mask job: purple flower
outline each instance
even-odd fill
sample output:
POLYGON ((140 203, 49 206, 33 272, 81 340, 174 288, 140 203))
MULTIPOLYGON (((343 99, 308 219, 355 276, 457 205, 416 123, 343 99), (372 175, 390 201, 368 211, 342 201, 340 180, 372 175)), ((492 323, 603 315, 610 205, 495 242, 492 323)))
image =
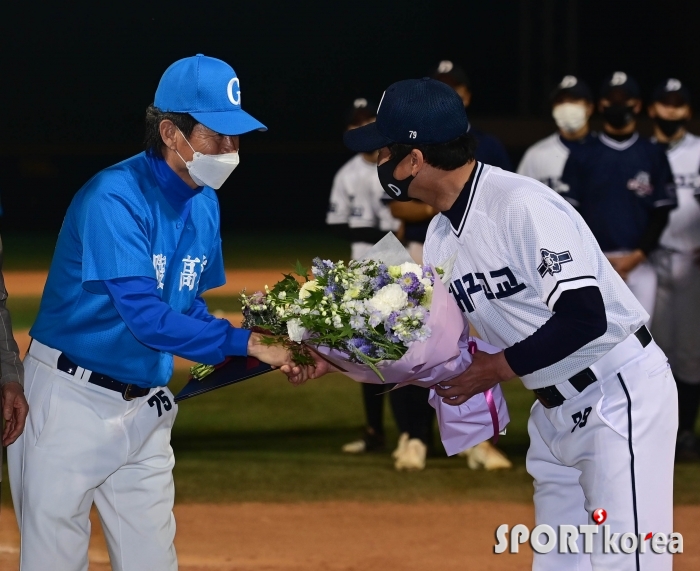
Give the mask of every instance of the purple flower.
POLYGON ((431 266, 424 265, 422 268, 423 274, 423 278, 427 278, 430 279, 434 284, 436 277, 435 272, 431 266))
POLYGON ((418 298, 422 296, 424 292, 424 288, 417 276, 413 273, 407 273, 400 278, 398 282, 401 287, 406 293, 415 298, 418 298))
POLYGON ((385 321, 385 327, 392 329, 396 326, 398 318, 400 317, 400 313, 395 311, 389 315, 385 321))
POLYGON ((349 345, 365 355, 370 356, 373 351, 373 346, 365 338, 355 337, 349 340, 349 345))

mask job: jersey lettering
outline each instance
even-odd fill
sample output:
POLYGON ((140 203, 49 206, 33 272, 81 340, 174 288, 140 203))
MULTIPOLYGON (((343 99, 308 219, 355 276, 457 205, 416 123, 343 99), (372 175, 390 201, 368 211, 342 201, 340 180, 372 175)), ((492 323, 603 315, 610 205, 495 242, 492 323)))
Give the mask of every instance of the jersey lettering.
POLYGON ((470 273, 466 274, 460 279, 454 280, 448 288, 463 312, 472 313, 475 309, 472 299, 472 295, 482 292, 487 300, 498 299, 502 299, 516 294, 524 290, 527 286, 523 283, 519 283, 510 268, 506 267, 502 269, 490 272, 489 275, 492 278, 506 278, 508 279, 495 282, 496 290, 495 295, 484 273, 470 273), (467 285, 466 291, 463 284, 467 285))
POLYGON ((462 310, 470 313, 474 311, 474 307, 471 302, 460 280, 455 280, 449 288, 449 292, 453 295, 458 305, 462 310))
POLYGON ((490 277, 494 278, 503 277, 507 277, 507 281, 498 282, 496 285, 496 293, 495 295, 497 299, 502 299, 516 294, 528 287, 523 283, 518 283, 510 268, 506 267, 500 270, 489 272, 490 277))

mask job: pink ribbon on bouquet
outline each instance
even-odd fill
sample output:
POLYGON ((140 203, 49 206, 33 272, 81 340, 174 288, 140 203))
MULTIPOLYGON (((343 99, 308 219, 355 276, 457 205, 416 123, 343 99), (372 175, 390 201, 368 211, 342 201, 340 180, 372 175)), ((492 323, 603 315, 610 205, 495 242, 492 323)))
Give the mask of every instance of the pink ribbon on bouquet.
MULTIPOLYGON (((491 417, 494 429, 493 444, 495 445, 498 441, 500 433, 500 429, 497 409, 494 400, 492 390, 488 389, 484 393, 491 417)), ((474 355, 477 350, 477 345, 475 341, 469 339, 468 346, 469 354, 474 355)))

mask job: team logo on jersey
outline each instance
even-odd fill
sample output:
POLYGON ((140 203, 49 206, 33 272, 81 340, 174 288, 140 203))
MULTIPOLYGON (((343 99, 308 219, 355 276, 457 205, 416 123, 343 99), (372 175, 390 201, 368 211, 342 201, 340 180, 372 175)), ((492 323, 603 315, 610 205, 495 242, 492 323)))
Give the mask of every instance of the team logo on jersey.
POLYGON ((629 180, 626 187, 642 197, 651 195, 653 188, 651 181, 650 174, 644 171, 640 171, 634 178, 629 180))
POLYGON ((543 279, 548 272, 551 276, 562 271, 562 264, 570 262, 573 260, 569 251, 558 253, 550 251, 546 249, 541 249, 542 262, 538 267, 538 272, 543 279))

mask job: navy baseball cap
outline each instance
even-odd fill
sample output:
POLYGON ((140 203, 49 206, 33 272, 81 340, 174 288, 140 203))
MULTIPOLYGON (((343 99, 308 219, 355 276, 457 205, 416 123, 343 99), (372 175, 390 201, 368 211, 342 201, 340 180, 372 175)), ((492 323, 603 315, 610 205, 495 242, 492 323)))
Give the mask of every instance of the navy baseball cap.
POLYGON ((593 95, 587 83, 574 75, 565 75, 551 94, 551 100, 554 101, 560 97, 567 96, 576 99, 583 99, 589 101, 593 101, 593 95))
POLYGON ((637 99, 641 98, 641 91, 639 85, 636 80, 624 72, 620 71, 616 71, 607 77, 604 81, 601 87, 600 94, 600 98, 609 98, 612 93, 620 93, 627 99, 637 99))
POLYGON ((156 91, 154 105, 163 112, 188 113, 200 123, 218 133, 225 135, 238 135, 255 130, 266 131, 267 127, 242 110, 240 81, 231 66, 218 59, 198 54, 195 56, 182 59, 172 64, 164 73, 156 91))
POLYGON ((414 145, 438 144, 451 141, 468 132, 470 125, 461 99, 454 89, 442 82, 427 77, 422 79, 403 80, 392 84, 384 93, 380 102, 375 122, 346 132, 343 137, 345 145, 354 152, 370 152, 395 143, 414 145))
POLYGON ((668 78, 662 83, 656 86, 652 94, 652 101, 664 103, 673 106, 689 105, 691 101, 690 93, 686 86, 679 80, 675 78, 668 78))

